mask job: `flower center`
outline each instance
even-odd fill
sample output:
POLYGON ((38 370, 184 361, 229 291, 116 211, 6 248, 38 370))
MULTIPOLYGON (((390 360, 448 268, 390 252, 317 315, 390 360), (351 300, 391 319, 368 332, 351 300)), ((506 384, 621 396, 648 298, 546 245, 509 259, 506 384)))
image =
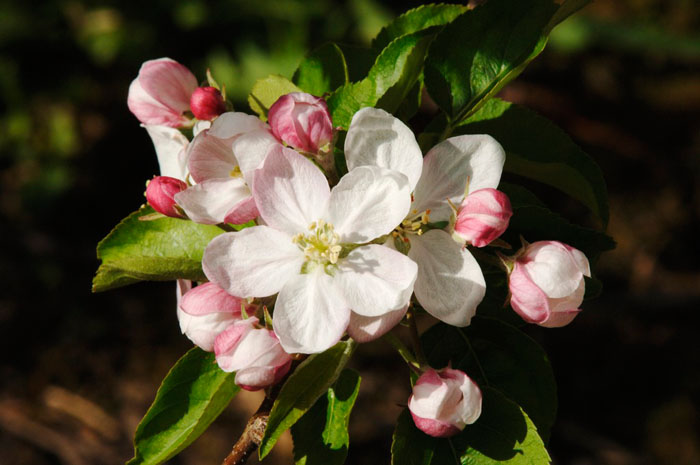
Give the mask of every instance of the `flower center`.
POLYGON ((322 220, 310 224, 308 228, 310 232, 306 234, 300 233, 293 237, 292 240, 305 254, 306 262, 302 268, 302 273, 310 271, 308 267, 319 265, 324 267, 326 272, 331 272, 329 268, 337 264, 342 248, 340 244, 340 237, 334 230, 334 226, 322 220))
POLYGON ((427 230, 426 226, 430 223, 430 209, 419 213, 418 210, 413 210, 399 226, 398 225, 391 234, 394 239, 394 244, 397 249, 406 255, 410 248, 410 241, 409 237, 412 235, 421 235, 427 230))

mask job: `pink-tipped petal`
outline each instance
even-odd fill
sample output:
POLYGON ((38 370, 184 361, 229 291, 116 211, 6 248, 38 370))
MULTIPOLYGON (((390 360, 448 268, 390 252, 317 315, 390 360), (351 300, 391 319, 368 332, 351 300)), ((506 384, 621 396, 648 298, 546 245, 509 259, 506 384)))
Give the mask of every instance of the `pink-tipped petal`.
POLYGON ((147 201, 155 211, 169 217, 178 218, 184 217, 179 209, 178 211, 175 195, 187 189, 187 185, 182 181, 171 177, 163 176, 155 176, 148 184, 146 191, 146 195, 147 201))
POLYGON ((509 279, 509 287, 511 294, 511 307, 526 321, 539 324, 546 320, 550 316, 550 311, 548 299, 546 295, 534 282, 527 273, 527 271, 520 263, 516 262, 509 279))
POLYGON ((368 342, 376 339, 384 335, 399 323, 406 313, 408 306, 392 311, 379 316, 373 317, 362 316, 354 312, 351 315, 349 324, 347 330, 348 334, 356 341, 362 343, 368 342))
POLYGON ((224 222, 234 208, 242 202, 251 198, 250 192, 244 181, 240 178, 229 178, 227 179, 211 179, 190 187, 174 196, 176 201, 192 221, 203 224, 218 224, 224 222))
POLYGON ((454 233, 471 245, 478 247, 484 247, 500 236, 507 228, 513 212, 509 199, 504 193, 492 188, 485 188, 473 192, 466 197, 459 209, 454 229, 454 233))
POLYGON ((259 216, 259 212, 256 205, 255 201, 252 196, 240 201, 231 208, 226 214, 224 221, 226 223, 238 225, 247 223, 252 220, 253 220, 259 216))
POLYGON ((211 282, 207 282, 196 287, 185 294, 181 300, 180 307, 183 311, 191 315, 199 316, 211 313, 222 312, 241 315, 241 307, 244 301, 240 298, 229 294, 215 283, 211 282))
POLYGON ((211 179, 227 179, 231 177, 235 169, 238 165, 233 153, 230 140, 221 139, 212 135, 210 130, 202 132, 195 137, 192 142, 189 149, 189 160, 188 164, 190 173, 195 182, 199 183, 211 179))
POLYGON ((279 139, 291 146, 306 152, 316 153, 331 141, 333 128, 328 108, 324 100, 306 93, 297 92, 284 95, 277 100, 270 108, 268 114, 268 120, 273 134, 279 139))
POLYGON ((166 106, 182 113, 190 109, 190 97, 197 87, 197 79, 188 68, 168 58, 146 61, 140 69, 138 79, 144 90, 155 99, 166 106))

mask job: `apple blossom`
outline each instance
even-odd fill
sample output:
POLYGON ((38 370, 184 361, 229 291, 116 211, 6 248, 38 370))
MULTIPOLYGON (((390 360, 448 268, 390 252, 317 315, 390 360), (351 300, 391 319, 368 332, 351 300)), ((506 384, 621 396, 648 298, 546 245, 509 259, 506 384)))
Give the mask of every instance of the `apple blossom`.
POLYGON ((222 370, 228 372, 236 372, 235 383, 244 389, 251 391, 255 391, 276 383, 289 371, 292 359, 282 348, 277 337, 273 331, 265 328, 257 328, 258 318, 251 317, 246 319, 236 321, 218 335, 214 343, 214 347, 217 363, 222 370))
POLYGON ((414 289, 417 300, 426 311, 444 322, 457 326, 467 326, 485 294, 485 281, 479 265, 469 251, 457 244, 443 228, 447 226, 452 214, 450 203, 460 203, 465 193, 465 186, 469 183, 468 194, 484 188, 496 188, 499 182, 505 157, 502 147, 488 135, 466 135, 449 138, 432 148, 424 158, 412 132, 403 122, 381 109, 364 108, 353 116, 345 142, 345 151, 348 168, 352 170, 362 166, 376 166, 399 171, 407 176, 413 196, 410 212, 392 233, 393 237, 386 245, 404 252, 418 264, 418 274, 414 289))
POLYGON ((580 311, 579 307, 583 300, 585 289, 584 276, 591 277, 590 266, 587 258, 581 251, 557 241, 539 241, 527 245, 517 253, 509 279, 509 287, 511 294, 511 306, 524 320, 545 327, 561 327, 571 322, 580 311))
POLYGON ((206 351, 212 352, 214 348, 214 341, 219 334, 236 321, 240 320, 244 301, 227 293, 215 284, 210 282, 199 285, 192 289, 185 289, 184 295, 179 299, 177 313, 181 331, 196 345, 206 351))
POLYGON ((504 193, 492 188, 484 188, 473 192, 465 197, 457 212, 456 222, 454 226, 454 236, 476 247, 484 247, 500 236, 507 229, 509 221, 513 213, 509 199, 504 193))
POLYGON ((129 88, 127 103, 130 110, 141 123, 148 125, 161 125, 171 127, 181 127, 189 124, 189 119, 183 114, 190 109, 190 99, 192 94, 198 86, 197 80, 190 70, 170 58, 161 58, 144 62, 140 68, 138 77, 133 80, 129 88))
POLYGON ((293 147, 309 153, 317 153, 322 150, 331 142, 333 135, 333 128, 329 111, 324 99, 303 92, 295 92, 281 96, 270 108, 268 114, 269 123, 273 134, 279 139, 293 147))
POLYGON ((448 437, 453 436, 463 430, 467 424, 473 424, 481 415, 482 397, 480 389, 464 372, 449 367, 438 371, 431 368, 424 372, 415 383, 411 397, 409 398, 408 407, 417 427, 428 435, 435 437, 448 437))
POLYGON ((186 189, 187 185, 181 180, 166 176, 156 176, 148 182, 146 192, 146 198, 149 205, 157 212, 169 217, 180 218, 184 217, 182 212, 178 207, 174 195, 186 189))
POLYGON ((190 100, 190 108, 195 117, 200 120, 211 120, 225 112, 226 108, 224 99, 220 91, 214 87, 207 86, 205 87, 198 87, 192 94, 190 100))
POLYGON ((208 278, 232 294, 248 297, 267 297, 278 293, 273 316, 273 327, 284 349, 290 353, 314 353, 323 351, 337 342, 346 330, 353 314, 369 317, 380 317, 402 309, 408 304, 416 276, 416 264, 402 254, 370 242, 391 232, 406 214, 410 203, 409 185, 405 176, 395 171, 373 166, 358 167, 346 174, 332 190, 321 170, 299 153, 277 145, 268 155, 261 169, 255 172, 252 192, 264 224, 215 237, 206 248, 203 260, 203 269, 208 278))

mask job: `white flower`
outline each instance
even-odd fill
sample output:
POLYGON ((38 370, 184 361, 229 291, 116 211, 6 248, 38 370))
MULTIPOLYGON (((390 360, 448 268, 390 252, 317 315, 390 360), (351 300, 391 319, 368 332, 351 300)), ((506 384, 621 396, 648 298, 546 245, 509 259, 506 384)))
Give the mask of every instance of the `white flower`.
POLYGON ((400 253, 370 242, 391 232, 407 214, 410 203, 410 185, 402 173, 374 166, 354 168, 331 190, 322 172, 311 162, 296 152, 278 145, 267 156, 262 167, 254 175, 253 194, 264 225, 218 236, 207 246, 202 265, 208 278, 233 295, 249 297, 267 297, 278 293, 273 316, 273 327, 285 351, 291 353, 310 353, 321 352, 336 343, 347 329, 352 313, 367 317, 379 317, 403 309, 409 302, 417 272, 415 263, 400 253))
POLYGON ((489 135, 466 135, 449 138, 432 148, 424 158, 411 130, 395 117, 380 109, 364 108, 354 115, 345 140, 345 153, 349 170, 362 166, 378 166, 404 173, 414 194, 410 212, 393 232, 394 240, 385 245, 403 250, 418 264, 418 275, 415 285, 416 298, 423 308, 440 320, 456 326, 467 326, 485 294, 485 282, 480 267, 469 251, 455 242, 439 223, 449 221, 452 211, 448 200, 460 205, 468 183, 468 193, 485 188, 497 188, 505 158, 503 148, 489 135))

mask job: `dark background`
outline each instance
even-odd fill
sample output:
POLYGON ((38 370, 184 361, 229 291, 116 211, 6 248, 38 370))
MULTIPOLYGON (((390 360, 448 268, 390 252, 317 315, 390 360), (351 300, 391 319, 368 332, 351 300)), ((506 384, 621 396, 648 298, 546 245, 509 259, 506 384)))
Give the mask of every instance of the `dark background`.
MULTIPOLYGON (((329 39, 364 45, 396 14, 419 3, 364 0, 341 3, 328 0, 230 1, 183 0, 138 2, 50 0, 39 3, 0 0, 0 260, 0 460, 4 464, 114 464, 131 458, 131 436, 168 368, 191 346, 176 324, 173 283, 140 284, 102 294, 90 294, 91 279, 96 268, 95 245, 121 219, 143 203, 144 182, 158 170, 150 140, 126 107, 127 88, 143 61, 168 55, 191 68, 202 80, 207 66, 226 87, 238 110, 246 111, 245 97, 255 79, 275 72, 290 76, 305 52, 329 39)), ((605 286, 603 296, 585 303, 583 313, 569 327, 553 330, 530 327, 527 331, 544 345, 551 358, 559 386, 559 414, 549 446, 556 465, 688 465, 700 463, 700 272, 698 266, 700 133, 700 8, 694 0, 599 0, 556 30, 546 51, 503 94, 503 98, 525 104, 558 123, 601 165, 610 186, 611 220, 608 232, 618 241, 618 249, 603 256, 593 269, 605 286)), ((392 424, 408 394, 405 369, 391 350, 380 341, 362 346, 354 362, 364 378, 361 395, 352 420, 349 464, 388 463, 392 424)), ((241 395, 207 433, 170 463, 177 464, 221 463, 259 399, 259 394, 241 395)), ((267 463, 290 463, 291 442, 286 438, 267 463)))

